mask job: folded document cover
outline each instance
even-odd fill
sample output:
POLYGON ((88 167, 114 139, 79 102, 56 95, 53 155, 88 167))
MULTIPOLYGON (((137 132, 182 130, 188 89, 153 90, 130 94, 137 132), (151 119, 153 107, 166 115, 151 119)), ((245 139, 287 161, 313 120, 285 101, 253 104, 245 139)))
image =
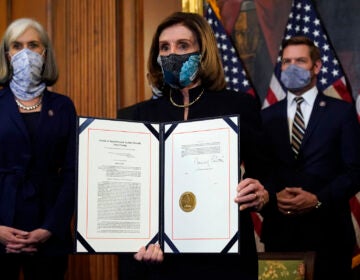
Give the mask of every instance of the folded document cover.
POLYGON ((167 123, 153 123, 80 117, 78 128, 78 161, 76 227, 76 252, 106 253, 136 252, 140 247, 150 243, 159 242, 164 252, 183 253, 239 253, 239 215, 238 206, 234 202, 240 171, 239 154, 239 116, 225 116, 216 118, 167 123))

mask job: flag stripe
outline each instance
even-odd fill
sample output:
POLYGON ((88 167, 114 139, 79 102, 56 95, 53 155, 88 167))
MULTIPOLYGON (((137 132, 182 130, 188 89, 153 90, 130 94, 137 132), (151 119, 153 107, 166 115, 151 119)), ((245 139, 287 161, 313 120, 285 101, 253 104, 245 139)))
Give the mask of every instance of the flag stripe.
POLYGON ((262 219, 261 215, 260 215, 256 212, 251 212, 251 214, 254 225, 255 232, 260 236, 261 231, 262 227, 262 219))
MULTIPOLYGON (((325 32, 313 6, 311 0, 294 0, 292 6, 285 32, 284 38, 289 38, 296 35, 304 35, 310 38, 321 50, 321 55, 323 64, 321 72, 318 77, 318 86, 325 94, 351 102, 353 100, 349 90, 348 90, 342 69, 329 43, 325 32)), ((254 96, 257 96, 249 80, 230 37, 226 32, 221 22, 219 8, 214 0, 208 0, 205 16, 213 30, 217 41, 220 54, 223 64, 228 89, 246 92, 254 96)), ((263 103, 263 108, 267 107, 283 99, 286 95, 285 91, 280 82, 281 66, 279 56, 274 71, 274 73, 271 79, 268 91, 263 103)), ((360 194, 351 200, 352 215, 355 229, 356 229, 358 245, 356 249, 360 255, 360 194)), ((253 213, 252 217, 254 224, 254 229, 258 250, 263 252, 263 245, 259 244, 260 240, 259 236, 261 232, 262 218, 259 213, 253 213)), ((360 122, 360 94, 356 100, 356 106, 360 122)))
POLYGON ((285 91, 284 91, 275 74, 273 74, 270 82, 270 86, 265 99, 266 103, 263 104, 263 108, 268 107, 266 106, 272 105, 277 102, 284 98, 286 96, 285 91))
MULTIPOLYGON (((357 195, 350 199, 350 204, 352 211, 353 216, 357 223, 358 224, 360 225, 360 194, 358 193, 357 195)), ((360 246, 360 241, 359 244, 360 246)))
POLYGON ((345 80, 344 76, 343 78, 335 81, 332 85, 336 92, 340 95, 340 99, 342 99, 348 102, 353 102, 353 98, 352 97, 349 93, 349 91, 344 80, 345 80))
POLYGON ((255 96, 255 92, 248 78, 236 49, 234 46, 230 37, 226 32, 220 20, 214 10, 218 11, 219 10, 214 1, 210 1, 207 7, 206 11, 205 16, 214 33, 223 65, 225 77, 227 84, 227 89, 232 89, 230 90, 245 92, 255 96))

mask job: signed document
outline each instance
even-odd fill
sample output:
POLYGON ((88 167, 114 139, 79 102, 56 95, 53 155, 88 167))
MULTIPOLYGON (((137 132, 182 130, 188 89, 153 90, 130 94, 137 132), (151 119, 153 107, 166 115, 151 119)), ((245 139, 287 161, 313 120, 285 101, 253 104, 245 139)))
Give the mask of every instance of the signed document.
POLYGON ((76 243, 76 251, 96 253, 113 252, 136 252, 140 247, 150 243, 159 242, 165 252, 182 253, 202 253, 239 252, 239 219, 238 206, 233 201, 239 179, 239 116, 225 116, 224 117, 169 123, 155 124, 129 121, 79 117, 78 130, 78 157, 76 243))

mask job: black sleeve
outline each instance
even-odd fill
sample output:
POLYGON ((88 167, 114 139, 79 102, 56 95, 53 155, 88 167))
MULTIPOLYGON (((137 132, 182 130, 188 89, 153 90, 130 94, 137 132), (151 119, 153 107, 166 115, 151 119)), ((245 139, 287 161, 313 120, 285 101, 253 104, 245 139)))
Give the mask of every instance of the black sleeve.
POLYGON ((119 109, 117 112, 117 117, 118 119, 133 120, 135 117, 135 113, 137 105, 136 103, 135 105, 134 105, 119 109))
POLYGON ((264 132, 259 107, 253 98, 247 105, 243 107, 243 111, 240 117, 240 148, 241 158, 244 165, 245 171, 244 177, 258 179, 261 183, 265 184, 269 177, 271 172, 270 167, 271 167, 270 158, 266 149, 266 139, 264 136, 264 132))

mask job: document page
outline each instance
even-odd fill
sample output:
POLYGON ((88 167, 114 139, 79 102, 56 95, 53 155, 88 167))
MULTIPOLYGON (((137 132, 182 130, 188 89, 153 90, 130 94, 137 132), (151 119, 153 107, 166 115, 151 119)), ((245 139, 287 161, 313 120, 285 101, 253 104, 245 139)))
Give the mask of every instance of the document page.
MULTIPOLYGON (((238 231, 238 205, 233 201, 235 197, 239 171, 238 152, 238 133, 223 119, 206 121, 182 123, 178 124, 174 130, 167 138, 165 142, 165 192, 165 232, 175 247, 181 252, 220 252, 238 231)), ((237 246, 233 246, 232 251, 237 253, 237 246)), ((168 247, 167 250, 174 250, 168 247)))
MULTIPOLYGON (((96 252, 135 252, 155 236, 158 230, 158 200, 159 186, 158 177, 152 174, 159 174, 158 165, 159 142, 144 124, 111 120, 95 119, 79 134, 78 193, 78 215, 77 226, 78 232, 96 252)), ((78 244, 81 249, 82 244, 78 244)))

